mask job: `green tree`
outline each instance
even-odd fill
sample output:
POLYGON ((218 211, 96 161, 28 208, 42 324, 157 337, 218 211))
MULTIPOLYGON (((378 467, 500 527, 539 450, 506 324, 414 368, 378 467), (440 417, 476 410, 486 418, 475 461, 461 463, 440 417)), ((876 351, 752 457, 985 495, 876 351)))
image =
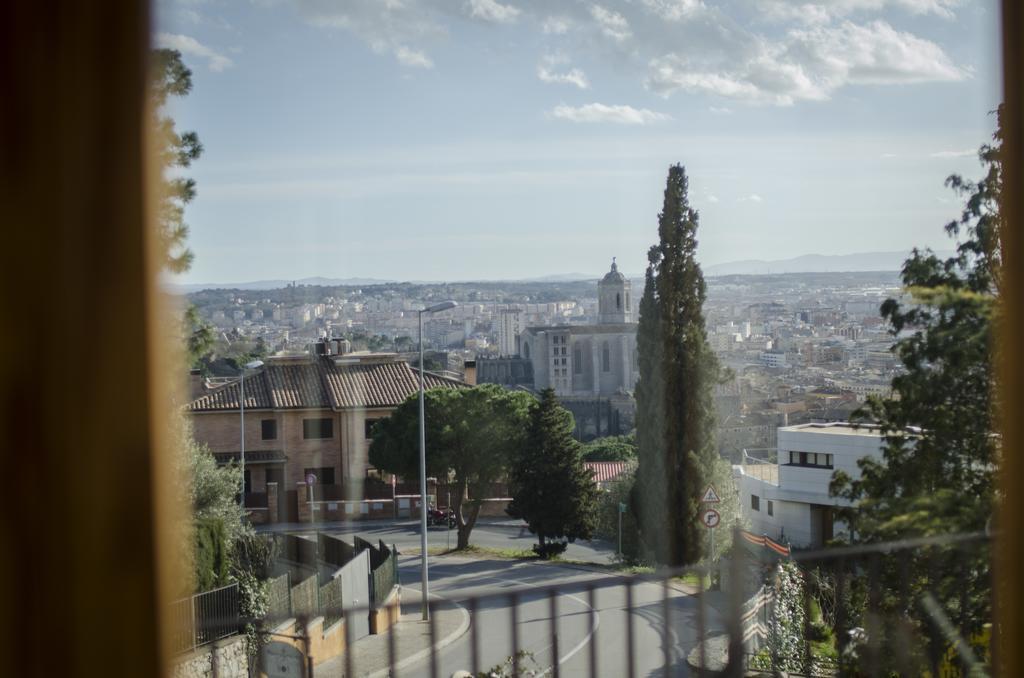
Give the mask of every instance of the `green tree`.
POLYGON ((583 445, 582 454, 584 461, 628 461, 636 459, 636 437, 634 432, 624 436, 610 436, 593 440, 583 445))
MULTIPOLYGON (((860 476, 856 481, 842 471, 835 474, 830 491, 854 504, 839 515, 851 528, 853 542, 868 543, 951 533, 982 531, 993 514, 999 443, 995 424, 998 411, 992 367, 995 325, 998 321, 1002 250, 999 198, 1002 189, 1001 134, 997 129, 994 146, 983 145, 978 155, 987 173, 979 182, 969 182, 954 174, 945 183, 967 199, 960 218, 945 227, 950 236, 959 240, 954 256, 941 260, 933 252, 914 250, 903 266, 902 281, 912 303, 889 299, 880 308, 896 341, 893 349, 905 370, 892 381, 892 397, 873 397, 853 416, 856 421, 877 423, 884 440, 881 460, 868 457, 859 461, 860 476)), ((923 595, 931 593, 966 639, 991 620, 989 547, 973 546, 967 550, 933 546, 902 555, 898 562, 887 560, 881 576, 887 592, 905 591, 908 595, 886 595, 882 602, 887 618, 905 620, 886 630, 886 641, 905 649, 907 633, 927 641, 927 655, 917 658, 935 665, 948 642, 932 630, 928 615, 917 605, 923 595)))
POLYGON ((202 146, 195 131, 179 133, 172 118, 164 112, 169 97, 185 97, 192 89, 191 71, 184 65, 179 51, 170 49, 158 49, 151 52, 150 102, 153 118, 151 125, 158 161, 163 171, 159 186, 157 219, 164 268, 178 274, 189 269, 195 256, 187 246, 188 227, 184 220, 184 208, 195 196, 195 183, 193 179, 179 176, 178 171, 187 167, 202 154, 202 146))
POLYGON ((595 527, 598 492, 590 471, 583 464, 580 443, 573 438, 574 423, 572 414, 560 405, 553 390, 549 388, 541 392, 541 400, 532 410, 526 439, 517 456, 511 475, 512 502, 508 509, 510 515, 524 520, 533 534, 537 535, 539 542, 533 549, 542 558, 547 559, 564 551, 568 543, 580 538, 589 540, 595 527))
POLYGON ((203 359, 210 355, 216 340, 213 326, 203 320, 199 315, 197 307, 193 304, 189 304, 185 311, 183 321, 183 334, 185 338, 186 356, 188 363, 191 367, 200 367, 204 364, 203 359))
POLYGON ((636 390, 637 414, 638 471, 631 502, 645 547, 656 562, 675 566, 693 563, 702 556, 705 539, 698 518, 700 496, 708 473, 715 461, 713 388, 720 368, 707 343, 703 311, 707 289, 696 257, 698 214, 687 202, 688 181, 682 165, 669 167, 662 211, 659 215, 659 243, 650 249, 644 294, 641 301, 638 332, 639 378, 636 390))
MULTIPOLYGON (((430 389, 425 395, 426 451, 427 475, 454 482, 459 500, 455 506, 458 534, 457 549, 468 548, 470 535, 479 514, 482 490, 508 473, 514 454, 522 444, 533 399, 529 393, 509 391, 496 385, 487 384, 465 389, 430 389)), ((419 421, 418 394, 413 394, 389 416, 376 424, 369 452, 369 462, 377 468, 409 480, 419 479, 419 421)))

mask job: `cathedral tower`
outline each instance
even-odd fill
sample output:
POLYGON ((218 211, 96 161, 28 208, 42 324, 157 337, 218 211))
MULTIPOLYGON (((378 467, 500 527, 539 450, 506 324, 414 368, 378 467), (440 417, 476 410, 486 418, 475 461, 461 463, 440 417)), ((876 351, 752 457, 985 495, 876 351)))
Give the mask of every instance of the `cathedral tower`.
POLYGON ((619 272, 614 257, 610 270, 598 284, 599 292, 599 324, 630 323, 634 322, 633 301, 631 295, 631 283, 619 272))

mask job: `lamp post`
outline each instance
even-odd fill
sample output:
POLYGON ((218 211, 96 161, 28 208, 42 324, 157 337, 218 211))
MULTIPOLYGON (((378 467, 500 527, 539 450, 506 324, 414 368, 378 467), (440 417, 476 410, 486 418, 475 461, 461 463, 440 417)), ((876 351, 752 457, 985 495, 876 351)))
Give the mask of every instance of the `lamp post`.
POLYGON ((425 419, 424 392, 424 358, 423 335, 423 313, 431 314, 451 309, 458 305, 453 301, 445 301, 418 311, 419 375, 419 404, 420 480, 421 500, 420 504, 421 522, 421 586, 422 598, 421 603, 423 621, 429 620, 428 597, 428 557, 426 489, 425 419))
POLYGON ((245 371, 248 369, 257 369, 265 364, 260 360, 253 360, 242 367, 240 373, 240 416, 241 420, 240 443, 241 490, 241 496, 240 501, 243 514, 245 509, 245 440, 244 417, 244 406, 245 400, 244 381, 245 371))

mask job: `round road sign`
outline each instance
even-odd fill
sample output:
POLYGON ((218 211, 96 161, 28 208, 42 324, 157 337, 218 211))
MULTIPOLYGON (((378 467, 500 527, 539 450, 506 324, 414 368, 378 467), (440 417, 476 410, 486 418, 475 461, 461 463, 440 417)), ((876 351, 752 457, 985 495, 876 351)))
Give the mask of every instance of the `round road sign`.
POLYGON ((306 482, 308 485, 312 485, 316 483, 317 479, 316 475, 312 473, 308 473, 306 477, 306 482))
POLYGON ((708 528, 713 528, 719 525, 720 519, 720 515, 715 509, 708 509, 703 512, 701 517, 704 525, 708 528))

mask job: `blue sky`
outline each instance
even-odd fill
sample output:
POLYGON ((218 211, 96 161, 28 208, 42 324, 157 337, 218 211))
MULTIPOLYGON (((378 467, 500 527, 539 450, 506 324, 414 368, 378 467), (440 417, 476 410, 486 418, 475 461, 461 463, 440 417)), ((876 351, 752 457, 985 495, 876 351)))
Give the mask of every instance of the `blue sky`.
POLYGON ((179 282, 198 283, 315 276, 450 280, 519 278, 566 272, 600 272, 614 255, 627 273, 640 274, 653 241, 667 166, 681 161, 690 175, 691 202, 700 212, 699 257, 706 265, 744 259, 908 249, 917 244, 949 248, 941 226, 956 215, 958 202, 942 183, 949 173, 979 174, 975 150, 991 136, 999 96, 998 7, 994 0, 631 0, 358 0, 164 1, 158 4, 154 41, 180 50, 193 72, 193 92, 169 108, 181 128, 197 130, 206 152, 187 173, 198 181, 198 196, 186 211, 196 263, 179 282))

